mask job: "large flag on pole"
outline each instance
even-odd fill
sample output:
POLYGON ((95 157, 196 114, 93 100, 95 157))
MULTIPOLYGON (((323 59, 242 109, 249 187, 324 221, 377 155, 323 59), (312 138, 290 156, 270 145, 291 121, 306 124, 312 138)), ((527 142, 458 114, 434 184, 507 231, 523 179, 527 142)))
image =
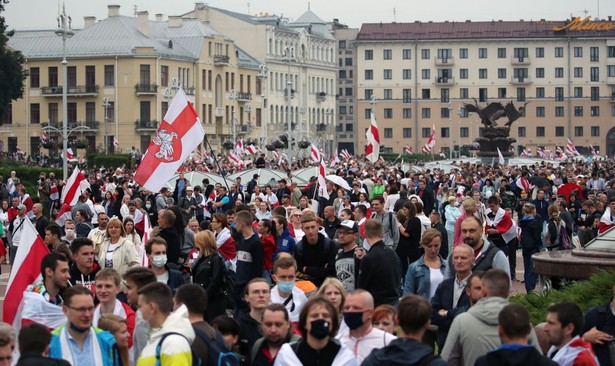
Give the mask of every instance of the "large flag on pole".
POLYGON ((499 160, 498 161, 500 165, 504 165, 505 164, 505 160, 499 148, 500 147, 497 147, 498 155, 499 160))
POLYGON ((316 145, 312 143, 311 146, 311 157, 313 161, 317 163, 321 161, 321 155, 320 151, 316 145))
POLYGON ((579 156, 580 154, 577 150, 573 143, 568 139, 566 148, 565 148, 567 153, 573 156, 579 156))
POLYGON ((324 160, 321 160, 320 163, 319 167, 318 180, 318 193, 319 197, 322 197, 326 199, 329 199, 329 195, 326 186, 326 182, 325 178, 326 172, 326 168, 324 160))
POLYGON ((406 145, 405 145, 403 149, 405 153, 410 154, 410 155, 414 154, 414 152, 412 148, 410 146, 406 145))
POLYGON ((380 145, 380 141, 378 128, 373 109, 372 108, 371 115, 371 121, 370 128, 366 131, 367 145, 365 153, 366 157, 370 162, 374 163, 379 160, 380 145))
POLYGON ((340 160, 338 156, 338 151, 336 148, 334 155, 333 155, 330 163, 330 167, 334 167, 337 163, 340 163, 340 160))
POLYGON ((186 96, 181 87, 177 93, 150 144, 135 174, 134 179, 138 184, 153 192, 158 192, 173 175, 190 154, 203 140, 204 130, 197 114, 193 106, 186 96))
POLYGON ((435 131, 435 125, 433 125, 432 128, 430 136, 427 142, 422 149, 425 153, 431 153, 436 144, 435 131))
POLYGON ((61 203, 65 203, 71 206, 76 205, 83 191, 84 191, 90 187, 89 182, 81 172, 78 167, 75 167, 64 188, 62 191, 61 199, 61 203))
POLYGON ((3 321, 9 324, 13 324, 13 321, 17 314, 17 310, 23 297, 24 292, 28 286, 36 282, 41 277, 40 270, 41 263, 45 255, 49 254, 49 251, 43 240, 38 234, 34 226, 31 221, 26 219, 22 224, 20 241, 9 277, 4 299, 3 310, 3 321))

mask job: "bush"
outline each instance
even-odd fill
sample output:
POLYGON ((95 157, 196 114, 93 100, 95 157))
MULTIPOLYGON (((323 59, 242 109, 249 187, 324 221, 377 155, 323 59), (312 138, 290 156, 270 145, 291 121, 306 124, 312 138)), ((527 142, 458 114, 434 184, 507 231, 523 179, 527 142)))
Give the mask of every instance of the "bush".
POLYGON ((51 172, 55 173, 56 179, 62 179, 62 169, 38 167, 32 167, 21 165, 11 161, 2 161, 2 165, 0 168, 0 175, 3 176, 5 184, 10 175, 11 171, 15 171, 17 177, 24 186, 34 201, 38 202, 37 193, 37 182, 41 172, 45 172, 48 178, 51 172))
POLYGON ((565 301, 573 302, 579 305, 584 312, 592 307, 609 302, 613 296, 613 287, 615 283, 615 271, 610 272, 604 271, 598 271, 591 276, 588 280, 575 282, 568 286, 560 290, 552 290, 543 295, 536 294, 526 295, 522 294, 511 296, 510 302, 524 306, 529 312, 532 324, 538 324, 544 322, 546 318, 548 306, 553 303, 557 303, 565 301))
POLYGON ((114 168, 119 167, 125 165, 130 167, 131 159, 131 154, 94 154, 87 157, 89 167, 92 168, 95 166, 98 167, 114 168))

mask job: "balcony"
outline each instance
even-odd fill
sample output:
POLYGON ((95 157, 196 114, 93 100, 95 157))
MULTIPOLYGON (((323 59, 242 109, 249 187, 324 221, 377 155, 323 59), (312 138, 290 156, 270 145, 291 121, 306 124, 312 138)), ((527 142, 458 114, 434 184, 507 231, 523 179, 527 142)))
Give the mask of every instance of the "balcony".
POLYGON ((153 95, 157 94, 158 85, 156 84, 147 84, 139 83, 135 85, 135 92, 137 96, 146 95, 153 95))
MULTIPOLYGON (((99 121, 79 121, 75 122, 68 122, 67 127, 69 131, 78 127, 85 127, 79 132, 97 132, 99 127, 99 121)), ((63 129, 63 121, 58 121, 56 122, 43 122, 41 127, 45 127, 49 126, 61 130, 63 129)))
POLYGON ((185 94, 188 95, 194 96, 195 94, 195 88, 193 87, 189 87, 184 89, 185 94))
POLYGON ((610 102, 613 103, 615 103, 615 92, 613 92, 610 98, 610 102))
POLYGON ((214 55, 214 65, 217 66, 226 66, 230 63, 229 62, 230 57, 226 55, 214 55))
POLYGON ((239 133, 243 133, 250 134, 252 129, 251 130, 251 125, 247 124, 241 124, 243 125, 236 126, 239 133))
POLYGON ((316 94, 316 98, 317 102, 322 102, 326 101, 326 96, 328 95, 324 92, 319 92, 317 93, 316 94))
POLYGON ((515 56, 511 57, 511 64, 514 65, 529 65, 530 63, 530 57, 528 56, 520 56, 514 57, 515 56))
POLYGON ((454 78, 452 77, 438 76, 440 77, 436 77, 435 82, 436 85, 441 86, 450 86, 454 85, 454 78))
POLYGON ((532 83, 532 80, 528 77, 524 76, 520 76, 516 77, 514 75, 511 79, 510 84, 515 85, 527 85, 532 83))
POLYGON ((450 57, 435 57, 435 65, 438 66, 450 66, 454 64, 454 60, 452 56, 450 57))
POLYGON ((615 77, 610 76, 612 77, 607 76, 606 81, 607 84, 610 85, 615 85, 615 77))
POLYGON ((215 117, 224 117, 224 108, 220 107, 216 107, 215 110, 215 117))
POLYGON ((158 128, 158 121, 145 121, 137 120, 135 123, 135 127, 137 132, 152 132, 157 130, 158 128))
POLYGON ((237 100, 240 101, 248 101, 252 100, 252 94, 248 92, 237 92, 237 100))
MULTIPOLYGON (((76 86, 68 87, 67 92, 67 96, 81 97, 94 96, 98 95, 99 89, 99 85, 84 85, 80 86, 76 86)), ((52 97, 61 97, 63 92, 63 86, 55 86, 53 87, 47 86, 41 88, 41 92, 43 96, 52 97)))

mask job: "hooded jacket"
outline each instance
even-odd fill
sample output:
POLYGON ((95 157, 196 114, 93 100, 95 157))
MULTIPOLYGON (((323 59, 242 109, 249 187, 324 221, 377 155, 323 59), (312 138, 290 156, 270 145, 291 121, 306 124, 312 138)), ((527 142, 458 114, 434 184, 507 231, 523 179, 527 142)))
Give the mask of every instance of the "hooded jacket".
MULTIPOLYGON (((409 338, 399 338, 394 340, 387 346, 380 349, 376 349, 363 361, 362 366, 376 366, 381 365, 394 366, 401 365, 405 366, 418 365, 423 358, 430 354, 434 353, 433 349, 428 345, 409 338)), ((439 357, 426 364, 429 366, 445 366, 446 362, 439 357)))
MULTIPOLYGON (((507 299, 493 296, 484 298, 480 300, 465 313, 460 314, 454 319, 450 329, 441 354, 442 358, 447 360, 449 366, 460 365, 474 365, 477 359, 481 356, 494 349, 498 348, 501 344, 497 329, 499 312, 509 303, 507 299)), ((540 353, 540 349, 533 329, 529 337, 531 342, 540 353)))
POLYGON ((160 358, 162 366, 188 365, 192 365, 192 354, 190 346, 195 338, 195 333, 188 318, 188 312, 186 306, 182 305, 175 311, 169 315, 160 328, 152 333, 148 342, 142 351, 140 356, 137 362, 137 366, 152 366, 156 365, 156 349, 163 335, 167 333, 178 333, 182 335, 170 335, 166 337, 162 343, 160 353, 160 358))

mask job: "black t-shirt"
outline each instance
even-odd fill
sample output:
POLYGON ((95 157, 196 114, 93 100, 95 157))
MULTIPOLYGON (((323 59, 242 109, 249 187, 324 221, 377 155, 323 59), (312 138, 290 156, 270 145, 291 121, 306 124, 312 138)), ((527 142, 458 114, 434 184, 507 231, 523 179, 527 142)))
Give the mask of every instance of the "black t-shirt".
POLYGON ((237 244, 237 260, 236 283, 238 285, 244 285, 253 279, 262 276, 262 272, 264 257, 264 249, 261 241, 255 233, 245 240, 242 235, 237 244))
POLYGON ((310 347, 306 341, 301 341, 296 352, 298 359, 302 362, 303 366, 315 366, 332 365, 335 358, 341 347, 341 346, 329 338, 329 341, 325 347, 320 350, 316 350, 310 347))

